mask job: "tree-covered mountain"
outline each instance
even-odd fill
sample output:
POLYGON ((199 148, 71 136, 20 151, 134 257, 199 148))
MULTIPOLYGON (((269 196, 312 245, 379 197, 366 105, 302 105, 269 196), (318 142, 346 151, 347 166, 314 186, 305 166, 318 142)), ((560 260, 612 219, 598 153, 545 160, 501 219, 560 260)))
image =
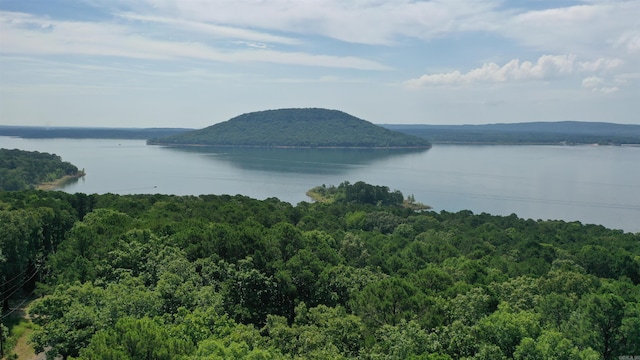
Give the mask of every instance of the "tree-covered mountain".
POLYGON ((71 177, 83 176, 83 172, 79 171, 77 167, 68 162, 64 162, 58 155, 34 151, 0 149, 0 191, 8 191, 23 190, 33 188, 43 183, 52 182, 71 177))
POLYGON ((149 140, 148 144, 185 145, 238 146, 279 147, 354 147, 375 148, 414 147, 427 148, 431 146, 427 140, 386 129, 340 111, 315 108, 283 109, 262 111, 244 114, 206 128, 173 136, 149 140))
POLYGON ((397 125, 387 124, 382 126, 388 129, 423 138, 433 142, 452 143, 493 143, 516 144, 556 144, 560 143, 577 144, 640 144, 640 125, 622 124, 599 122, 559 121, 561 122, 535 122, 504 124, 463 125, 397 125))

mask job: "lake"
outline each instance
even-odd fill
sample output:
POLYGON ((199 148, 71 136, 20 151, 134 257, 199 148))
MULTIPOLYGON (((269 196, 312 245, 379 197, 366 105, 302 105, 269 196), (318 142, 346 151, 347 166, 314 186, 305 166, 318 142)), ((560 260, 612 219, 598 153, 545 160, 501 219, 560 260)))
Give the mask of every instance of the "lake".
POLYGON ((184 148, 149 146, 142 140, 46 139, 27 139, 0 137, 0 147, 54 153, 86 171, 87 176, 61 189, 67 192, 132 194, 137 193, 160 193, 182 195, 217 194, 240 194, 259 199, 275 197, 293 204, 309 200, 304 192, 317 185, 338 185, 344 181, 364 181, 371 184, 388 186, 392 190, 399 190, 406 196, 413 194, 417 201, 433 206, 434 210, 485 212, 498 215, 516 214, 522 218, 563 220, 597 224, 630 232, 640 232, 640 147, 509 145, 435 145, 428 150, 272 149, 190 147, 184 148))

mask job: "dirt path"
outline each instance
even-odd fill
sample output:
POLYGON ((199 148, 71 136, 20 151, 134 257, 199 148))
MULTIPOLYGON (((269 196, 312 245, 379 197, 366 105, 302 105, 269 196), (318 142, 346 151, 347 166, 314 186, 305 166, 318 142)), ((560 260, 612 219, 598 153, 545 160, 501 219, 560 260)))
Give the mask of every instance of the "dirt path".
MULTIPOLYGON (((45 360, 46 358, 44 352, 39 354, 35 354, 35 350, 29 343, 29 339, 33 331, 31 328, 27 328, 21 335, 18 339, 15 347, 10 353, 17 355, 17 360, 45 360)), ((16 309, 12 315, 13 316, 26 320, 31 323, 31 320, 27 310, 29 306, 33 299, 31 299, 25 303, 21 305, 21 307, 16 309)))
POLYGON ((45 353, 35 354, 33 347, 28 343, 29 336, 30 336, 33 330, 28 330, 19 338, 15 348, 14 348, 13 352, 18 355, 18 360, 45 360, 46 358, 45 353))

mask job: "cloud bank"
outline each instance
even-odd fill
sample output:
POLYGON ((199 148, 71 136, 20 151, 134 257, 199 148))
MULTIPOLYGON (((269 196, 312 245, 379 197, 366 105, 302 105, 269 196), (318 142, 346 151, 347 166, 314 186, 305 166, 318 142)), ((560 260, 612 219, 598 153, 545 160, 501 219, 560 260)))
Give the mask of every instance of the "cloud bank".
POLYGON ((591 62, 587 61, 580 62, 576 61, 576 55, 542 55, 535 63, 528 61, 522 62, 518 59, 514 59, 501 66, 493 62, 486 63, 481 67, 469 71, 465 73, 458 71, 443 73, 426 74, 414 79, 406 80, 405 85, 410 88, 418 88, 427 86, 458 85, 469 85, 475 83, 499 83, 551 79, 570 75, 576 72, 597 72, 610 70, 620 66, 624 63, 621 59, 607 59, 601 58, 591 62))
MULTIPOLYGON (((264 62, 288 65, 295 65, 364 70, 390 70, 389 66, 356 56, 339 56, 307 53, 299 51, 282 51, 266 49, 268 46, 256 46, 256 42, 244 43, 243 50, 232 50, 221 48, 202 42, 154 38, 129 27, 118 24, 93 22, 53 20, 28 14, 9 12, 0 12, 0 22, 2 30, 2 41, 0 50, 2 54, 59 55, 82 55, 120 57, 139 59, 166 60, 177 59, 190 59, 207 60, 231 63, 240 62, 264 62)), ((268 36, 263 34, 218 27, 205 27, 210 32, 225 33, 227 37, 285 43, 296 43, 283 37, 268 36)), ((150 21, 162 22, 162 19, 150 18, 150 21)))

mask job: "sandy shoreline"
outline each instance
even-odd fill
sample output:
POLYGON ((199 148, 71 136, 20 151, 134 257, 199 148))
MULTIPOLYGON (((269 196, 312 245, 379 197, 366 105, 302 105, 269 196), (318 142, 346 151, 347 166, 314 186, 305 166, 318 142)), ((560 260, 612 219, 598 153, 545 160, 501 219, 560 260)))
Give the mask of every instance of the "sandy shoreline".
POLYGON ((71 180, 79 178, 85 176, 85 171, 80 171, 73 175, 65 175, 64 177, 54 180, 56 181, 42 183, 37 186, 36 189, 41 190, 54 190, 61 187, 71 180))

